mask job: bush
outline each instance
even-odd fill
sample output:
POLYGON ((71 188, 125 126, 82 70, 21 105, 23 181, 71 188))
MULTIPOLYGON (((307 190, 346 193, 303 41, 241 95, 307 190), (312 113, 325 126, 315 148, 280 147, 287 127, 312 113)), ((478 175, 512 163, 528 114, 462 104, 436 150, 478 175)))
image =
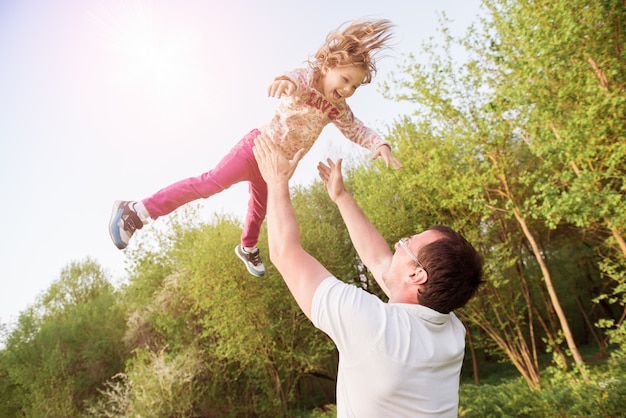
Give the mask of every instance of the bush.
POLYGON ((108 389, 102 392, 102 397, 88 408, 88 416, 119 418, 124 417, 162 417, 189 416, 193 408, 193 387, 194 378, 202 369, 200 358, 195 349, 191 348, 179 355, 169 356, 163 351, 156 353, 144 350, 137 350, 137 358, 133 361, 128 373, 117 375, 115 379, 108 384, 108 389))
POLYGON ((521 377, 499 381, 492 384, 463 384, 460 388, 460 411, 459 416, 488 418, 493 417, 514 417, 551 418, 556 416, 565 417, 621 417, 626 409, 626 386, 625 363, 614 361, 595 367, 590 373, 589 381, 583 381, 577 373, 548 370, 543 377, 541 390, 531 391, 521 377))

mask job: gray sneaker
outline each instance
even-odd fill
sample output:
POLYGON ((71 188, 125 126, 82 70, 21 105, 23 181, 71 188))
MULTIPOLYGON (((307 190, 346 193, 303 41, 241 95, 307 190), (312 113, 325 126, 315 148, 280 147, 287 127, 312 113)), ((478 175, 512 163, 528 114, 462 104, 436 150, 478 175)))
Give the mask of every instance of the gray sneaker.
POLYGON ((144 224, 136 212, 133 206, 135 202, 129 201, 116 201, 113 206, 109 227, 110 236, 117 248, 122 249, 126 248, 130 239, 136 230, 142 228, 144 224))
POLYGON ((251 252, 247 252, 240 244, 235 247, 235 253, 244 263, 249 272, 253 275, 259 277, 264 275, 266 270, 260 256, 259 249, 255 247, 251 252))

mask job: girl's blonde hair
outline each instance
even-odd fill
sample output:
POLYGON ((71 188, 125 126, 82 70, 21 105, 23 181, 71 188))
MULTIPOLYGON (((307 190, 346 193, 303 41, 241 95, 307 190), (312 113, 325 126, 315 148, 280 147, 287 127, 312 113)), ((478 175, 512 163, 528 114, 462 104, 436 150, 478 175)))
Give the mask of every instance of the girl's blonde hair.
POLYGON ((391 29, 395 26, 388 20, 383 19, 374 21, 362 20, 347 22, 328 34, 324 43, 314 56, 315 61, 309 61, 309 64, 316 74, 321 74, 323 67, 333 68, 340 65, 355 65, 364 69, 366 73, 363 84, 370 83, 376 72, 375 57, 379 50, 389 47, 388 43, 392 36, 391 29))

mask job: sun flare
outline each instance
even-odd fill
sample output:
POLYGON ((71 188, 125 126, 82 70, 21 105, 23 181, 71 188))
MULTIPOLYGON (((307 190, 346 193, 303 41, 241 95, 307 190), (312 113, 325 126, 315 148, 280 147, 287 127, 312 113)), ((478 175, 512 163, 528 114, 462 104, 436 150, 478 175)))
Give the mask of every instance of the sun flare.
POLYGON ((98 35, 108 51, 112 54, 112 70, 119 80, 130 83, 150 83, 154 89, 167 96, 184 87, 190 82, 190 77, 196 65, 190 58, 189 50, 191 42, 184 32, 166 30, 163 19, 167 18, 159 16, 161 20, 155 20, 151 0, 137 0, 125 1, 121 0, 116 2, 100 3, 98 9, 92 12, 91 17, 98 30, 98 35))

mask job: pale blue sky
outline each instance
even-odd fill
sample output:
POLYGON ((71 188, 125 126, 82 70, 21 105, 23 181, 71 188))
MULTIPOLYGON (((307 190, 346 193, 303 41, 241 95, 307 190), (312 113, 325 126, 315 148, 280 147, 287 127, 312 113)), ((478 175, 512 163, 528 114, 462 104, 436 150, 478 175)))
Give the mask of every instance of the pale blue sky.
MULTIPOLYGON (((278 101, 266 97, 267 86, 280 72, 298 67, 320 46, 327 32, 346 21, 361 17, 388 18, 396 24, 396 49, 379 63, 379 72, 372 85, 361 88, 349 101, 358 118, 383 133, 387 125, 411 107, 383 100, 378 87, 409 53, 418 53, 421 42, 436 34, 438 15, 443 11, 454 23, 454 29, 461 34, 479 12, 480 0, 373 0, 296 2, 292 0, 230 0, 0 0, 0 192, 2 196, 0 260, 0 322, 11 322, 59 277, 62 267, 90 256, 108 270, 114 282, 125 278, 125 253, 113 247, 106 228, 114 199, 138 200, 175 181, 209 170, 246 132, 269 119, 278 101)), ((293 181, 306 184, 316 177, 317 160, 341 155, 349 160, 361 151, 329 126, 299 166, 293 181)), ((212 198, 201 201, 203 213, 228 213, 244 217, 248 186, 242 183, 212 198)))

